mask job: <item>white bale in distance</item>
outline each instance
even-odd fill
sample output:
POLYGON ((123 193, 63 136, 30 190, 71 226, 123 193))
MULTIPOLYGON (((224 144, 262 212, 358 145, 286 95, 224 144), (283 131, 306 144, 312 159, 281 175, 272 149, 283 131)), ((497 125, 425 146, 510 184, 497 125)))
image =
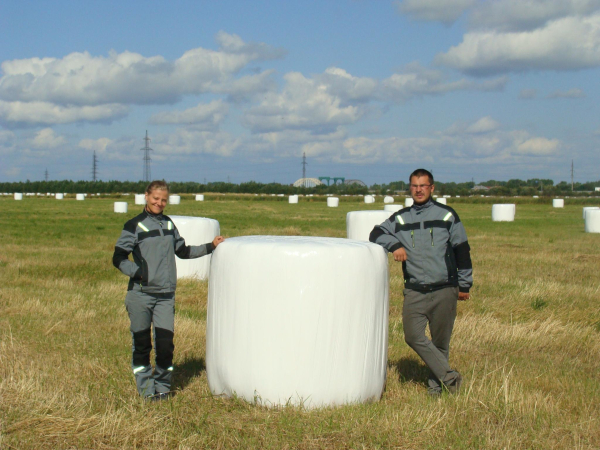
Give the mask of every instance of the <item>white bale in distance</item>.
POLYGON ((327 206, 330 207, 338 207, 339 205, 339 198, 335 197, 328 197, 327 200, 327 206))
POLYGON ((590 210, 593 210, 600 209, 600 207, 583 207, 583 219, 587 218, 586 217, 586 212, 590 210))
POLYGON ((553 199, 552 204, 554 208, 563 208, 564 206, 564 199, 553 199))
POLYGON ((536 195, 535 195, 531 198, 536 198, 536 199, 540 197, 536 195))
MULTIPOLYGON (((177 228, 181 236, 185 239, 186 245, 201 245, 213 241, 215 237, 220 234, 220 225, 218 221, 214 219, 201 217, 179 216, 175 215, 170 217, 177 228)), ((177 278, 191 277, 203 280, 208 279, 210 272, 211 254, 200 258, 183 260, 185 259, 176 258, 177 278)))
POLYGON ((298 195, 290 195, 289 198, 289 203, 292 204, 297 204, 299 199, 298 195))
POLYGON ((383 200, 383 201, 385 204, 389 204, 394 203, 394 198, 391 196, 385 196, 383 200))
POLYGON ((590 233, 600 233, 600 208, 593 210, 589 210, 586 212, 585 223, 585 232, 590 233))
POLYGON ((114 212, 117 213, 127 213, 128 211, 128 203, 126 202, 114 202, 114 212))
POLYGON ((410 197, 409 197, 405 199, 405 201, 404 205, 407 207, 411 207, 414 203, 414 199, 410 197))
POLYGON ((383 248, 375 244, 345 239, 287 236, 246 236, 231 238, 221 243, 213 256, 209 285, 206 339, 206 362, 209 387, 214 395, 236 396, 265 406, 300 405, 310 408, 380 400, 385 385, 387 366, 388 328, 388 278, 387 257, 383 248))
POLYGON ((393 204, 391 205, 384 205, 384 211, 392 213, 399 211, 399 210, 404 208, 404 206, 400 205, 393 204))
POLYGON ((364 198, 364 202, 368 204, 376 202, 375 201, 375 197, 371 195, 365 195, 364 198))
POLYGON ((202 194, 196 194, 195 199, 197 201, 204 201, 204 195, 202 194))
POLYGON ((455 198, 460 198, 460 195, 456 195, 455 198))
POLYGON ((492 221, 508 221, 510 222, 514 221, 516 212, 516 204, 494 204, 492 207, 492 221))
POLYGON ((138 205, 145 205, 146 203, 145 194, 135 194, 135 204, 138 205))
POLYGON ((179 195, 170 195, 169 198, 169 204, 174 205, 176 205, 180 204, 180 199, 181 199, 179 195))
POLYGON ((346 220, 347 238, 369 242, 369 236, 374 227, 384 222, 392 214, 388 211, 374 210, 369 210, 365 211, 353 211, 347 213, 346 220))
POLYGON ((277 194, 278 197, 284 197, 284 194, 277 194))
POLYGON ((76 194, 76 200, 81 201, 85 200, 85 195, 83 194, 78 194, 80 193, 76 194))
POLYGON ((451 195, 443 195, 443 198, 451 198, 451 195))
POLYGON ((21 193, 14 193, 14 200, 22 200, 23 198, 23 194, 21 193))
POLYGON ((55 199, 60 200, 64 199, 64 194, 62 193, 56 193, 55 195, 55 199))
POLYGON ((446 205, 447 203, 447 198, 438 198, 435 200, 439 203, 446 205))

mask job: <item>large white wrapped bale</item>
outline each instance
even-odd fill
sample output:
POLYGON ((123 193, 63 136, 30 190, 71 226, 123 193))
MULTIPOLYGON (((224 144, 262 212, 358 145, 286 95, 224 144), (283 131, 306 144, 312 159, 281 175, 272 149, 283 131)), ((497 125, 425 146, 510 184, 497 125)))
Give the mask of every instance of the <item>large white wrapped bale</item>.
POLYGON ((78 194, 80 193, 76 194, 76 200, 80 201, 84 201, 85 199, 85 195, 83 194, 78 194))
POLYGON ((410 197, 409 197, 405 199, 405 203, 404 203, 406 207, 411 207, 414 203, 414 199, 410 197))
POLYGON ((135 194, 135 204, 138 205, 145 205, 146 203, 145 194, 135 194))
POLYGON ((435 200, 439 203, 446 205, 447 203, 447 198, 438 198, 435 200))
POLYGON ((202 194, 196 194, 195 199, 197 201, 204 201, 204 195, 202 194))
POLYGON ((117 213, 127 213, 128 211, 128 203, 126 202, 114 202, 114 212, 117 213))
MULTIPOLYGON (((185 239, 186 245, 199 245, 211 242, 220 234, 220 225, 217 220, 203 217, 177 216, 170 216, 181 236, 185 239)), ((176 257, 177 274, 177 278, 191 277, 199 279, 208 279, 210 271, 210 264, 212 255, 207 255, 200 258, 190 259, 185 260, 176 257)))
POLYGON ((173 205, 177 205, 180 204, 180 196, 178 195, 170 195, 169 198, 169 204, 173 205))
POLYGON ((55 195, 55 199, 60 200, 64 199, 64 194, 62 193, 56 193, 55 195))
POLYGON ((593 210, 600 209, 600 207, 583 207, 583 219, 587 218, 586 217, 586 212, 590 210, 593 210))
POLYGON ((298 195, 290 195, 289 198, 289 203, 292 204, 297 204, 299 199, 298 195))
POLYGON ((22 200, 23 198, 23 194, 21 193, 14 193, 14 200, 22 200))
POLYGON ((564 208, 564 199, 553 199, 553 200, 552 204, 554 208, 564 208))
POLYGON ((335 197, 328 197, 327 200, 327 206, 330 207, 338 207, 339 205, 339 198, 335 197))
POLYGON ((389 212, 390 214, 398 211, 404 208, 404 207, 405 206, 392 204, 393 205, 384 205, 384 211, 389 212))
POLYGON ((514 221, 516 212, 516 204, 494 204, 492 207, 492 221, 508 221, 510 222, 514 221))
POLYGON ((385 204, 390 204, 394 203, 394 198, 391 196, 385 196, 383 201, 384 201, 385 204))
POLYGON ((600 233, 600 208, 595 210, 589 210, 586 212, 585 223, 585 232, 590 233, 600 233))
POLYGON ((365 195, 364 198, 364 202, 368 204, 376 202, 375 201, 375 197, 371 195, 365 195))
POLYGON ((347 238, 369 242, 369 236, 374 227, 384 222, 392 213, 387 211, 375 210, 371 210, 367 211, 356 211, 348 212, 346 217, 347 233, 347 238))
POLYGON ((213 256, 209 285, 206 342, 207 373, 210 390, 215 395, 236 396, 268 406, 292 404, 309 408, 379 400, 382 395, 386 379, 388 335, 388 280, 387 257, 383 248, 375 244, 344 239, 282 236, 249 236, 228 239, 219 245, 213 256))

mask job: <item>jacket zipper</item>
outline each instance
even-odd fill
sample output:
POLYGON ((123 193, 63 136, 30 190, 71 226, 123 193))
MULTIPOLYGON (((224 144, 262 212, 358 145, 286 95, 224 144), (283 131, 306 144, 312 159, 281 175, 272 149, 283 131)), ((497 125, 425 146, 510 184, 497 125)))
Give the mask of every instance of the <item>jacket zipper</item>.
POLYGON ((414 230, 411 230, 412 248, 413 247, 414 249, 415 245, 414 234, 414 230))
POLYGON ((430 228, 431 242, 431 246, 434 246, 433 228, 430 228))

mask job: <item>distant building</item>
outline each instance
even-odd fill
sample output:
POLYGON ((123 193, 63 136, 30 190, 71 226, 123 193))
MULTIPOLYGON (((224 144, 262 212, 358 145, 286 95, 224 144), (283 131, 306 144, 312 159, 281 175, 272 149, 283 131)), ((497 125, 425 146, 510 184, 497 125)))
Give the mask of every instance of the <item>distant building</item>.
POLYGON ((482 185, 476 185, 470 190, 479 191, 488 191, 490 188, 487 187, 482 185))
POLYGON ((319 186, 319 185, 324 184, 316 178, 301 178, 294 182, 293 185, 295 187, 303 187, 307 188, 319 186))

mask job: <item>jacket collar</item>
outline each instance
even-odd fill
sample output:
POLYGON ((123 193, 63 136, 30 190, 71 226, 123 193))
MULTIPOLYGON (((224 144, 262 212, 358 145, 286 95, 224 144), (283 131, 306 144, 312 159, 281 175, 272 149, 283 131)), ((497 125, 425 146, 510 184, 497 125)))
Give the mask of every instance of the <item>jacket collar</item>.
POLYGON ((146 216, 152 218, 152 219, 157 221, 160 222, 163 220, 163 214, 154 214, 150 212, 144 206, 144 210, 143 211, 146 216))
POLYGON ((413 206, 415 209, 417 213, 424 211, 431 207, 434 203, 432 198, 430 197, 428 201, 421 205, 413 204, 413 206))

